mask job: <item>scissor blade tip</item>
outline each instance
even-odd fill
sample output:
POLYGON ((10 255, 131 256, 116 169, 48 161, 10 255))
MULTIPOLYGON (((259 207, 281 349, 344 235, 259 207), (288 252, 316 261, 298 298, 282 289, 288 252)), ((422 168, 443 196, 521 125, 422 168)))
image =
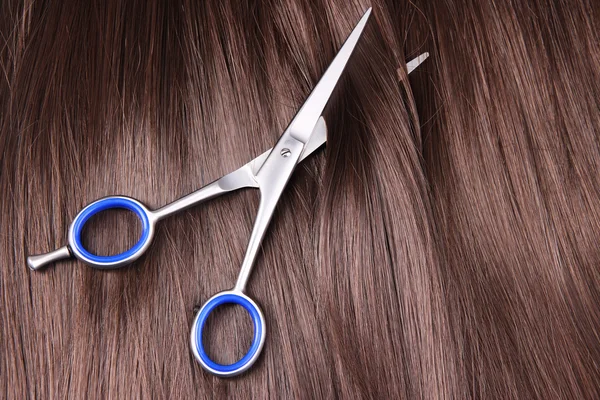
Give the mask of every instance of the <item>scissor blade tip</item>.
POLYGON ((420 65, 429 57, 429 53, 425 52, 408 62, 406 66, 407 66, 407 71, 409 75, 412 71, 413 71, 420 65))
POLYGON ((288 127, 288 129, 296 139, 307 141, 310 136, 318 118, 320 117, 340 78, 347 64, 363 33, 368 21, 371 9, 370 7, 353 29, 345 41, 335 57, 317 84, 288 127))

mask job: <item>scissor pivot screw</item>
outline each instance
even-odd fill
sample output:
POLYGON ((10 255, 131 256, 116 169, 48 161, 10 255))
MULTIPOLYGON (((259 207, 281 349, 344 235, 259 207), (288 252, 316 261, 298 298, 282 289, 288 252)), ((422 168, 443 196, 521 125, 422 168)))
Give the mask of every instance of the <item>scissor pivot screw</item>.
POLYGON ((291 150, 287 148, 283 148, 285 149, 282 149, 280 154, 281 154, 282 157, 286 158, 290 156, 291 154, 291 150))

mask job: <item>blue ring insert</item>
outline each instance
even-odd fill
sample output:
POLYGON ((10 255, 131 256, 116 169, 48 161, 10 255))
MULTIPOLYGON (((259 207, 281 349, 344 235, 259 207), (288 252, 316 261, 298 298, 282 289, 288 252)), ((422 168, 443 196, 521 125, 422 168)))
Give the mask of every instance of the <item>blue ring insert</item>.
POLYGON ((220 373, 228 373, 233 372, 245 366, 255 355, 259 351, 261 338, 263 330, 263 323, 258 309, 246 298, 240 295, 232 293, 224 293, 214 297, 202 307, 197 322, 196 339, 198 355, 207 366, 220 373), (206 353, 203 346, 202 337, 204 327, 210 313, 216 308, 223 304, 237 304, 243 306, 249 313, 253 322, 254 328, 254 333, 252 343, 246 355, 236 362, 228 365, 219 364, 211 360, 206 353))
POLYGON ((146 212, 139 204, 132 200, 125 198, 109 197, 97 201, 84 208, 76 218, 73 225, 74 239, 74 247, 83 257, 88 259, 93 262, 102 263, 109 263, 118 262, 126 259, 139 251, 150 237, 150 223, 149 218, 146 212), (94 215, 100 212, 114 208, 126 209, 135 213, 139 218, 142 223, 142 233, 140 238, 136 244, 128 250, 119 254, 108 256, 101 256, 93 254, 86 250, 81 242, 81 235, 83 228, 89 219, 94 215))

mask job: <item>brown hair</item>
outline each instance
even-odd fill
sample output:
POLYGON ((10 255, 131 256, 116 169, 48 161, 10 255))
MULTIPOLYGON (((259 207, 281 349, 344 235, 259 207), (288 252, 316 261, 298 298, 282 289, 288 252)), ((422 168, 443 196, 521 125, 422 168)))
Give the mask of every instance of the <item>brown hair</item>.
MULTIPOLYGON (((259 202, 255 192, 234 193, 171 218, 160 226, 150 252, 130 268, 109 272, 93 270, 75 261, 62 262, 42 273, 28 271, 25 256, 64 246, 69 223, 82 206, 102 196, 124 193, 154 208, 190 192, 237 167, 272 146, 368 4, 358 0, 264 1, 80 1, 68 2, 5 0, 0 5, 0 192, 5 193, 0 212, 0 397, 81 398, 215 398, 600 398, 599 294, 600 180, 600 113, 600 10, 591 2, 491 0, 373 1, 374 14, 325 117, 328 125, 328 147, 299 166, 279 205, 248 288, 267 316, 267 344, 258 363, 242 377, 223 381, 203 372, 190 353, 188 339, 195 308, 215 292, 233 286, 259 202), (403 63, 425 50, 431 58, 408 80, 403 63)), ((232 362, 245 352, 251 330, 244 312, 233 306, 211 316, 206 342, 215 361, 232 362)), ((126 249, 139 234, 128 212, 105 212, 93 220, 85 236, 87 246, 101 255, 126 249)))

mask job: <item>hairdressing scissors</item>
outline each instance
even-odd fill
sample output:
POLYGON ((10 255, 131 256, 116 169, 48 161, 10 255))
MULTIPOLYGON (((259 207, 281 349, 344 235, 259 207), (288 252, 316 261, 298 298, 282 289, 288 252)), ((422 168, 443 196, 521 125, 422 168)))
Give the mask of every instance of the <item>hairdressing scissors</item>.
MULTIPOLYGON (((204 369, 220 377, 234 376, 247 370, 257 359, 264 345, 266 333, 264 315, 256 303, 244 293, 260 245, 280 197, 296 166, 326 142, 327 130, 322 114, 358 42, 371 12, 370 7, 353 30, 322 77, 273 148, 265 152, 245 165, 196 191, 156 210, 152 211, 136 199, 123 196, 112 196, 103 198, 91 203, 81 210, 70 226, 68 234, 68 245, 47 254, 28 257, 27 262, 31 270, 37 270, 49 263, 62 259, 74 257, 96 269, 115 269, 131 263, 139 258, 148 248, 154 236, 156 224, 162 219, 195 205, 229 192, 244 188, 255 188, 260 190, 261 200, 245 256, 234 288, 216 294, 207 301, 198 312, 192 325, 190 341, 193 354, 204 369), (219 364, 211 360, 205 351, 202 341, 202 333, 209 314, 221 304, 239 304, 247 310, 253 321, 254 333, 249 351, 238 361, 229 365, 219 364), (100 212, 115 208, 127 209, 135 213, 142 223, 142 236, 133 247, 123 253, 107 256, 94 255, 83 247, 81 240, 82 229, 91 217, 100 212)), ((423 54, 407 64, 409 73, 427 58, 428 54, 423 54)))

